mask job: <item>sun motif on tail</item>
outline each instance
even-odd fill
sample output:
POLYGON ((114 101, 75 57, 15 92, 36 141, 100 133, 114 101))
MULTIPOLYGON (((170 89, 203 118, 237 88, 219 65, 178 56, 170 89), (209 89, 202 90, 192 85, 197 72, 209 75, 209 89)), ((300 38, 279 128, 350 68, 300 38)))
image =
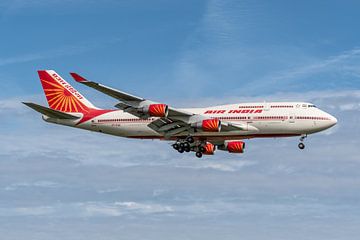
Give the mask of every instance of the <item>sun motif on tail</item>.
POLYGON ((50 108, 64 112, 89 112, 89 107, 84 104, 80 99, 84 98, 72 87, 68 83, 64 81, 56 75, 52 75, 45 71, 41 72, 39 71, 40 80, 50 108))

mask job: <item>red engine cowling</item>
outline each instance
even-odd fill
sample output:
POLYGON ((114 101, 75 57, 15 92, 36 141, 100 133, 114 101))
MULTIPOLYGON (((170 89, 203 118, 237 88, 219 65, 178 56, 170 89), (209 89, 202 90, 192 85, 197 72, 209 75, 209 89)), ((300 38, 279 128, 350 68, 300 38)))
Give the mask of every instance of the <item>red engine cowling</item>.
POLYGON ((165 104, 151 104, 142 108, 142 112, 149 115, 149 116, 154 117, 167 117, 168 113, 168 106, 165 104))
POLYGON ((245 143, 242 141, 232 141, 230 142, 226 142, 225 145, 227 150, 231 153, 243 153, 245 148, 245 143))
POLYGON ((220 132, 221 130, 221 121, 218 119, 207 119, 193 124, 192 125, 193 127, 198 128, 205 132, 220 132))
POLYGON ((211 143, 207 143, 203 146, 204 148, 203 154, 208 155, 213 155, 215 151, 215 146, 211 143))

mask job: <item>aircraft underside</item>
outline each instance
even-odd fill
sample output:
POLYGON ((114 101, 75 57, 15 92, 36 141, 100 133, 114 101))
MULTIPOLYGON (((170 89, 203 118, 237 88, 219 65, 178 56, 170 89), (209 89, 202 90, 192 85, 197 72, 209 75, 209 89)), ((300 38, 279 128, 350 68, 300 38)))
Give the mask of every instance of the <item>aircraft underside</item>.
MULTIPOLYGON (((155 139, 167 141, 173 141, 172 147, 180 153, 191 152, 195 152, 195 155, 200 158, 204 155, 213 155, 217 149, 218 150, 227 151, 231 153, 243 153, 245 149, 245 142, 241 140, 256 138, 273 138, 288 137, 301 136, 299 146, 300 149, 304 149, 305 146, 302 142, 308 133, 290 132, 284 127, 282 127, 282 131, 279 133, 269 128, 265 129, 263 134, 259 128, 256 132, 258 133, 244 132, 232 132, 224 133, 220 132, 214 133, 192 131, 191 133, 186 133, 169 136, 163 135, 156 132, 150 128, 145 124, 130 125, 126 126, 126 124, 121 125, 107 121, 108 124, 103 124, 97 125, 96 120, 91 124, 85 124, 81 127, 84 129, 117 136, 136 139, 155 139)), ((282 123, 285 125, 288 123, 282 123)))

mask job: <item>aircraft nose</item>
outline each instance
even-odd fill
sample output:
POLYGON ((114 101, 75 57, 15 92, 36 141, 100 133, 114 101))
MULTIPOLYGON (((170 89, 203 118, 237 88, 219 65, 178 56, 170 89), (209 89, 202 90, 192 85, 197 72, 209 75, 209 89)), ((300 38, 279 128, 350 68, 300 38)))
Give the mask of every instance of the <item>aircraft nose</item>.
POLYGON ((334 116, 330 115, 330 127, 331 127, 337 124, 337 120, 334 116))

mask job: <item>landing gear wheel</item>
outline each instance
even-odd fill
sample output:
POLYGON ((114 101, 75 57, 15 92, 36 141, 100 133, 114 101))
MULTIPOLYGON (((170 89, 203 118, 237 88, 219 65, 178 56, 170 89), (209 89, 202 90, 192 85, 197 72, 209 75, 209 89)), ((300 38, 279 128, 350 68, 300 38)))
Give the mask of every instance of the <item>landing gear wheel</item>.
POLYGON ((187 142, 191 144, 192 143, 194 143, 194 138, 192 136, 188 136, 186 139, 187 142))
POLYGON ((186 152, 190 152, 191 148, 190 150, 190 147, 185 147, 184 150, 186 152))
POLYGON ((179 153, 182 153, 186 150, 182 147, 180 147, 178 150, 179 153))
POLYGON ((196 152, 195 156, 196 154, 196 157, 201 158, 203 154, 200 152, 196 152))
POLYGON ((188 142, 184 142, 186 143, 183 143, 183 145, 185 149, 189 148, 190 150, 190 144, 188 142))
POLYGON ((172 145, 175 150, 178 150, 180 147, 181 146, 177 143, 176 143, 172 145))
POLYGON ((184 146, 185 148, 184 143, 181 143, 179 144, 180 148, 184 148, 184 146))
POLYGON ((299 143, 298 145, 299 149, 304 149, 305 148, 305 144, 303 143, 299 143))

